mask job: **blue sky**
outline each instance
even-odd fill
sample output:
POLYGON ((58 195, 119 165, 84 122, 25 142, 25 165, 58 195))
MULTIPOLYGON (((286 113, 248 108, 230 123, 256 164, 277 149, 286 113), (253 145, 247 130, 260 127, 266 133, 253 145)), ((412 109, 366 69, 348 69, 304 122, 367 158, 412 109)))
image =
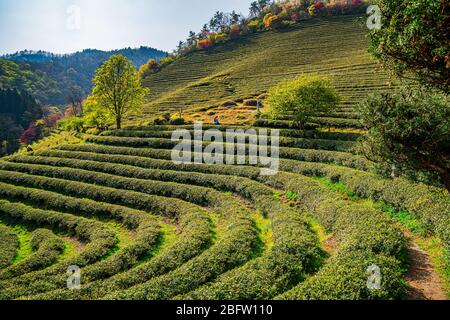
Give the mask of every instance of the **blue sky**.
POLYGON ((58 53, 68 53, 90 48, 106 50, 130 47, 149 46, 169 51, 175 48, 179 40, 185 40, 189 30, 197 31, 206 23, 216 10, 230 12, 234 9, 247 15, 250 0, 97 0, 0 0, 0 54, 11 53, 25 49, 34 50, 42 50, 58 53), (78 7, 81 14, 77 15, 78 7))

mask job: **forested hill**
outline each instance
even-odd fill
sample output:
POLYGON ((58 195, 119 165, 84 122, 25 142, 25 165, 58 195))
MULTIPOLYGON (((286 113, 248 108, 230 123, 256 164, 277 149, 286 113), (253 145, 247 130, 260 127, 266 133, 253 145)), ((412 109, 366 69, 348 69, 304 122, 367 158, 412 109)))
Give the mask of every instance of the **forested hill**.
POLYGON ((64 55, 57 55, 41 51, 36 52, 28 51, 24 51, 9 55, 4 56, 0 58, 0 88, 7 89, 13 88, 26 91, 30 94, 42 104, 61 105, 66 104, 67 96, 71 93, 75 92, 82 97, 86 96, 90 92, 92 79, 97 68, 112 55, 117 54, 124 54, 137 68, 148 61, 150 58, 159 59, 165 56, 166 52, 147 47, 141 47, 135 49, 129 48, 111 51, 103 51, 91 49, 87 49, 76 53, 64 55))

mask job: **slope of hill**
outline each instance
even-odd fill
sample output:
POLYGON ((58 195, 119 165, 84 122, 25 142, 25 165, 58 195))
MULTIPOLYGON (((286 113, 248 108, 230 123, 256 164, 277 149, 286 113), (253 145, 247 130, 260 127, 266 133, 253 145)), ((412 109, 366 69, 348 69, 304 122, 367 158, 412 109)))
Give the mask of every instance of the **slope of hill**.
MULTIPOLYGON (((292 31, 258 34, 237 43, 231 43, 186 57, 149 79, 146 83, 155 89, 153 97, 161 96, 147 107, 147 113, 175 110, 179 102, 194 109, 202 105, 213 105, 224 99, 235 99, 257 95, 281 79, 293 77, 300 72, 315 70, 332 75, 345 100, 339 113, 315 119, 324 128, 301 131, 289 128, 287 121, 260 121, 257 127, 280 127, 280 170, 276 176, 261 176, 259 168, 253 166, 194 164, 178 164, 172 160, 172 132, 177 129, 193 130, 193 126, 132 126, 95 135, 59 136, 42 144, 46 147, 0 159, 0 231, 6 239, 3 268, 0 272, 0 299, 241 299, 399 299, 403 298, 442 299, 450 295, 450 196, 445 190, 399 178, 385 180, 372 173, 373 163, 356 153, 355 147, 362 132, 352 114, 352 105, 375 88, 387 88, 385 76, 377 72, 364 50, 363 31, 357 29, 351 18, 313 22, 314 28, 298 27, 292 31), (82 271, 81 290, 67 290, 67 267, 78 265, 82 271), (382 272, 382 279, 375 278, 377 267, 382 272)), ((247 112, 256 113, 256 107, 246 106, 247 112)), ((243 111, 245 107, 239 106, 231 111, 243 111)), ((232 127, 213 127, 223 131, 232 127)))
POLYGON ((258 168, 247 166, 194 164, 176 164, 171 159, 171 148, 175 145, 170 138, 172 130, 191 127, 150 127, 128 128, 96 135, 82 135, 79 142, 65 143, 29 154, 11 156, 0 161, 0 226, 10 230, 19 225, 32 238, 37 228, 45 228, 53 232, 65 245, 65 252, 38 248, 12 263, 0 273, 0 299, 26 298, 37 299, 307 299, 397 299, 405 296, 404 276, 408 261, 417 269, 426 265, 433 281, 433 291, 422 291, 430 284, 413 275, 409 279, 411 297, 443 299, 450 280, 441 266, 448 264, 444 247, 450 248, 449 194, 443 190, 399 179, 384 180, 371 173, 371 163, 352 152, 358 134, 282 129, 280 172, 275 176, 261 176, 258 168), (403 234, 403 228, 409 229, 425 248, 433 248, 431 259, 419 248, 421 260, 409 260, 405 253, 410 247, 403 234), (82 290, 66 289, 66 268, 74 264, 82 268, 82 290), (380 290, 367 290, 367 269, 375 264, 384 272, 380 290), (29 265, 42 250, 49 259, 47 264, 29 265), (431 261, 440 275, 431 267, 431 261))
POLYGON ((295 77, 304 72, 316 72, 330 75, 343 99, 343 106, 350 106, 364 98, 371 91, 388 88, 388 77, 377 69, 377 65, 371 58, 367 51, 366 26, 354 16, 313 19, 313 20, 300 23, 295 28, 284 31, 268 31, 247 36, 238 40, 215 46, 209 50, 193 52, 165 68, 160 72, 147 78, 144 83, 152 90, 147 110, 149 114, 156 111, 178 111, 179 107, 198 108, 212 106, 229 99, 233 100, 257 96, 282 80, 295 77))
POLYGON ((141 47, 136 49, 129 48, 111 51, 104 51, 88 49, 76 53, 64 55, 56 55, 45 52, 34 52, 26 51, 4 56, 0 58, 0 88, 14 88, 26 91, 43 104, 62 105, 67 103, 67 97, 71 90, 76 90, 79 95, 83 98, 91 91, 92 79, 97 68, 112 55, 117 54, 123 54, 138 68, 143 64, 147 62, 150 58, 159 59, 165 56, 165 52, 156 49, 145 47, 141 47))

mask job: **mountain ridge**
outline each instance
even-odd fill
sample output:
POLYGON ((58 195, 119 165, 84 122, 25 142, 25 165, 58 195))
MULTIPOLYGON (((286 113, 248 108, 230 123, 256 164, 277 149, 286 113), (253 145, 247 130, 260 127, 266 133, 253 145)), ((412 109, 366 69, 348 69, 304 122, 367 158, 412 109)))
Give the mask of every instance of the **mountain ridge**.
POLYGON ((138 48, 127 48, 108 51, 104 51, 95 49, 88 49, 70 54, 60 55, 42 51, 23 51, 8 55, 0 56, 0 88, 5 89, 16 89, 25 91, 30 94, 42 104, 47 105, 63 105, 67 103, 67 95, 75 93, 82 98, 86 97, 91 91, 93 77, 97 68, 112 55, 117 54, 123 54, 138 68, 152 58, 157 60, 162 58, 168 54, 163 51, 148 47, 142 46, 138 48))

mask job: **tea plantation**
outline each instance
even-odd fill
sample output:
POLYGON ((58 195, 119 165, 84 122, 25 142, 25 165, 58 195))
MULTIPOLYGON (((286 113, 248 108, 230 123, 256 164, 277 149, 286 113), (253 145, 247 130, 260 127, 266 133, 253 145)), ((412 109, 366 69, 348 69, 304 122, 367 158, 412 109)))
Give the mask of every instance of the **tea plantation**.
POLYGON ((155 75, 149 77, 143 82, 151 88, 151 101, 147 107, 147 113, 170 110, 177 111, 181 107, 188 109, 203 108, 216 105, 226 100, 234 100, 257 96, 282 80, 297 77, 300 73, 317 72, 332 76, 334 83, 342 98, 342 111, 353 111, 348 107, 364 98, 370 91, 387 88, 389 80, 386 74, 379 72, 378 67, 367 51, 368 43, 366 26, 362 17, 349 16, 347 17, 333 17, 302 22, 288 31, 269 31, 248 35, 238 40, 215 46, 208 50, 194 52, 168 66, 155 75))
MULTIPOLYGON (((314 119, 323 129, 301 131, 290 128, 287 121, 261 120, 255 123, 256 129, 276 127, 280 129, 280 172, 273 176, 261 176, 259 167, 238 165, 176 164, 171 159, 173 129, 193 130, 193 125, 161 126, 131 123, 122 130, 111 130, 96 134, 79 134, 73 143, 63 143, 0 159, 0 299, 232 299, 403 299, 410 294, 408 271, 412 262, 408 255, 410 237, 435 244, 431 258, 439 276, 442 296, 424 298, 444 298, 449 292, 450 196, 445 190, 401 178, 383 179, 373 174, 373 164, 357 153, 357 141, 363 132, 352 107, 372 90, 388 88, 388 77, 379 71, 367 52, 364 26, 355 22, 355 16, 308 21, 288 31, 258 33, 243 39, 191 54, 173 63, 145 81, 153 93, 142 122, 161 112, 176 112, 181 105, 192 110, 216 106, 225 100, 238 100, 257 96, 282 79, 292 78, 303 72, 315 71, 331 75, 343 101, 339 112, 314 119), (81 289, 67 289, 67 269, 74 265, 81 267, 81 289), (381 269, 382 278, 379 289, 370 288, 368 268, 374 265, 381 269)), ((230 127, 213 127, 224 130, 230 127)))

